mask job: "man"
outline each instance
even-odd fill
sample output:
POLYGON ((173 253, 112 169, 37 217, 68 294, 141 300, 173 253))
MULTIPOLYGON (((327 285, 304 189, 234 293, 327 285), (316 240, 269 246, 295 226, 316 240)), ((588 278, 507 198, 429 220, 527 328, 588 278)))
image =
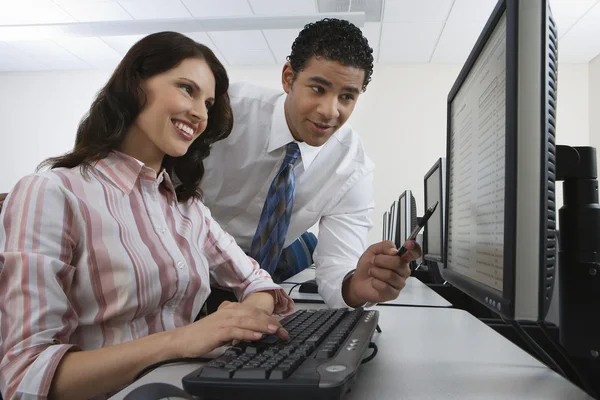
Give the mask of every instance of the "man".
POLYGON ((367 248, 367 234, 372 225, 370 216, 373 210, 373 164, 364 151, 358 134, 345 124, 371 78, 373 66, 372 50, 358 28, 347 21, 332 19, 325 19, 305 26, 293 44, 291 54, 282 71, 283 92, 243 83, 232 85, 229 90, 234 117, 234 129, 227 139, 214 144, 205 164, 206 173, 201 186, 205 201, 214 217, 259 264, 273 274, 282 248, 288 245, 314 224, 319 223, 318 243, 314 255, 319 293, 330 307, 355 307, 396 298, 410 273, 409 262, 419 257, 420 249, 414 241, 407 244, 408 252, 402 257, 396 256, 397 250, 391 241, 379 242, 367 248))

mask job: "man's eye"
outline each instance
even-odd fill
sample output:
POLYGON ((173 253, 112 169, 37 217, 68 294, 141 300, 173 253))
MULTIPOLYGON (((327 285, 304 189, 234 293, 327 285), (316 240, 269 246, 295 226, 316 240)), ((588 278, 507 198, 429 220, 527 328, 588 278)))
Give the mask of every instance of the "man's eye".
POLYGON ((347 94, 346 95, 342 95, 342 99, 345 101, 352 101, 354 100, 354 96, 347 94))
POLYGON ((321 87, 317 86, 312 86, 311 88, 314 92, 319 93, 323 93, 323 89, 321 87))

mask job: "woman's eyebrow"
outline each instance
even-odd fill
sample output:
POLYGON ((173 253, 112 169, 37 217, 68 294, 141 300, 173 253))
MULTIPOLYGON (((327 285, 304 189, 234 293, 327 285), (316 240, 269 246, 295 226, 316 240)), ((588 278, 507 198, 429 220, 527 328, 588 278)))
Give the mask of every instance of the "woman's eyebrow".
POLYGON ((198 84, 194 81, 190 79, 184 77, 180 77, 179 79, 184 80, 191 84, 194 88, 197 91, 201 91, 201 90, 198 84))

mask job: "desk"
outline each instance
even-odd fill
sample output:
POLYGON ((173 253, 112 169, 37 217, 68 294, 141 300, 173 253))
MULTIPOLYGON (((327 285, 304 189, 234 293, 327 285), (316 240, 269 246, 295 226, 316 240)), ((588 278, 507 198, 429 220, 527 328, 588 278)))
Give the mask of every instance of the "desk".
MULTIPOLYGON (((581 390, 549 369, 525 352, 465 311, 445 308, 393 307, 375 306, 380 313, 379 324, 384 332, 373 337, 379 348, 377 356, 359 369, 357 380, 350 393, 344 400, 416 400, 433 399, 456 400, 508 399, 513 400, 565 400, 593 399, 581 390)), ((181 378, 203 364, 198 363, 167 366, 159 368, 113 396, 111 400, 120 400, 135 387, 148 382, 165 382, 181 387, 181 378)), ((324 308, 325 304, 297 304, 297 308, 324 308)))
MULTIPOLYGON (((406 286, 402 290, 396 299, 378 304, 384 306, 405 306, 428 307, 452 307, 452 304, 442 297, 419 280, 413 277, 409 277, 406 281, 406 286)), ((296 302, 323 303, 321 295, 309 293, 299 293, 299 285, 292 289, 295 285, 295 284, 305 282, 306 280, 315 279, 315 271, 312 267, 311 269, 306 269, 291 277, 279 285, 288 293, 292 288, 291 296, 296 302)))

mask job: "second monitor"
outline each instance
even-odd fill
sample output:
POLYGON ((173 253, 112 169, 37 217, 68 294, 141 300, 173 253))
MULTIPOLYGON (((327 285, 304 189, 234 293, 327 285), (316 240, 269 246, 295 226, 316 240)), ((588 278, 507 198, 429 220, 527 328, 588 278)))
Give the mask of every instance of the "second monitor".
MULTIPOLYGON (((396 247, 399 248, 403 245, 410 234, 417 224, 417 218, 416 201, 411 190, 405 190, 400 196, 398 202, 398 223, 397 221, 398 231, 397 239, 395 242, 396 247)), ((412 270, 416 269, 417 263, 412 261, 411 266, 412 270)))

